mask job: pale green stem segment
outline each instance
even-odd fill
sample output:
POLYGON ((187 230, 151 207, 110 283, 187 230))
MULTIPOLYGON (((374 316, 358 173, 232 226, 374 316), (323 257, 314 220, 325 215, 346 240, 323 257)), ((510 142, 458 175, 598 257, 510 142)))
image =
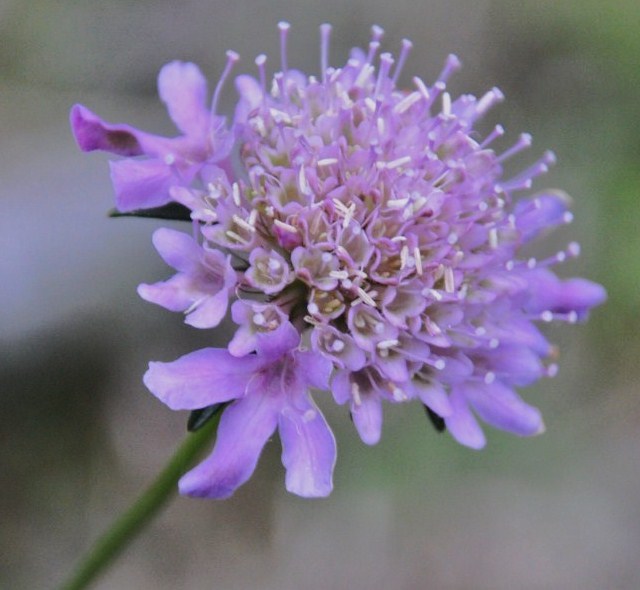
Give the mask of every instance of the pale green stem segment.
POLYGON ((59 590, 84 590, 101 573, 108 567, 123 550, 141 531, 144 527, 159 511, 176 491, 178 480, 195 461, 203 450, 209 445, 216 432, 221 413, 218 413, 196 432, 190 433, 171 459, 155 480, 130 508, 117 519, 106 533, 97 541, 66 582, 60 586, 59 590))

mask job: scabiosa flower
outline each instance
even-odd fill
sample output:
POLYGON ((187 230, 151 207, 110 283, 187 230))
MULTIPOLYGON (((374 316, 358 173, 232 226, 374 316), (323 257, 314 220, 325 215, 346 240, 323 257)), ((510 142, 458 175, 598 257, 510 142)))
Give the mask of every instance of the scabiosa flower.
MULTIPOLYGON (((321 26, 321 65, 318 77, 288 69, 288 24, 281 22, 281 70, 267 83, 266 56, 257 57, 258 78, 242 75, 235 79, 240 98, 220 154, 212 146, 210 114, 203 114, 200 100, 185 100, 191 89, 176 76, 161 86, 161 97, 179 97, 180 110, 169 100, 170 113, 195 144, 208 146, 197 156, 173 150, 184 168, 153 194, 146 185, 140 197, 120 198, 119 206, 152 207, 172 200, 188 210, 197 230, 195 239, 160 229, 154 239, 159 253, 179 273, 167 282, 139 288, 142 296, 170 309, 184 311, 195 327, 213 327, 220 321, 233 294, 232 319, 239 326, 227 349, 201 349, 171 363, 152 363, 144 379, 148 388, 171 408, 195 410, 226 402, 213 455, 182 479, 181 491, 196 496, 227 497, 251 475, 265 442, 278 427, 289 491, 305 496, 323 496, 330 492, 335 453, 333 436, 309 394, 309 388, 330 389, 337 404, 347 404, 360 438, 369 445, 380 441, 384 403, 421 402, 439 430, 446 428, 458 442, 478 450, 486 441, 478 420, 521 436, 538 435, 544 428, 540 412, 521 399, 515 389, 556 373, 555 350, 536 326, 553 321, 577 322, 606 298, 603 287, 583 279, 560 280, 551 268, 580 252, 575 243, 543 260, 522 256, 522 248, 553 228, 571 222, 567 196, 555 190, 517 198, 555 161, 551 151, 515 177, 503 177, 503 163, 531 145, 530 135, 522 134, 513 146, 499 154, 491 146, 504 132, 500 126, 481 139, 473 127, 504 96, 495 87, 479 98, 467 94, 454 99, 447 91, 447 79, 461 64, 451 55, 431 86, 415 76, 410 90, 396 87, 412 43, 404 41, 396 64, 390 53, 378 54, 383 29, 375 27, 367 50, 354 49, 343 68, 329 67, 330 25, 321 26), (236 174, 215 158, 229 155, 231 142, 239 150, 236 174)), ((127 155, 162 153, 143 146, 147 136, 126 128, 94 122, 77 106, 71 119, 81 148, 99 147, 127 155), (112 149, 114 131, 137 141, 138 151, 125 152, 112 149)), ((196 72, 191 64, 169 65, 181 71, 196 72)))

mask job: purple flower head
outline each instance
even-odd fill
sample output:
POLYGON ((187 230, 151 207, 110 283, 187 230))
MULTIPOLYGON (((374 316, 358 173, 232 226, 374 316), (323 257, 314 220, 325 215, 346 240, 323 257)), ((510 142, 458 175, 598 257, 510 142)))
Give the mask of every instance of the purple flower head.
POLYGON ((515 177, 504 176, 503 163, 531 145, 530 135, 522 134, 510 148, 497 152, 493 146, 505 131, 499 126, 482 138, 473 125, 504 97, 495 87, 479 98, 469 95, 454 97, 447 91, 448 79, 461 63, 452 55, 432 85, 415 76, 408 90, 396 86, 412 44, 404 40, 397 62, 390 53, 378 54, 383 30, 375 26, 368 50, 354 49, 344 67, 329 66, 330 26, 322 25, 320 74, 308 76, 287 67, 288 24, 280 23, 281 67, 268 82, 266 56, 257 57, 258 77, 242 75, 235 79, 239 97, 231 130, 211 135, 213 115, 202 109, 203 84, 190 66, 170 64, 187 82, 160 91, 185 136, 174 140, 155 138, 125 127, 96 123, 76 108, 73 128, 83 149, 105 148, 127 156, 146 153, 152 165, 161 167, 169 187, 160 200, 147 199, 149 185, 138 194, 134 182, 128 206, 152 206, 170 198, 187 208, 200 236, 195 240, 163 229, 154 239, 160 254, 179 273, 167 282, 140 288, 144 298, 206 320, 189 322, 198 327, 213 327, 226 312, 230 296, 239 297, 230 308, 237 329, 227 349, 203 349, 170 363, 152 363, 144 381, 152 392, 173 409, 200 409, 216 403, 231 402, 224 411, 213 455, 182 479, 181 491, 194 495, 225 498, 250 476, 265 442, 277 428, 281 438, 288 490, 307 497, 329 494, 336 446, 328 426, 308 395, 308 387, 331 389, 335 402, 347 405, 362 441, 373 445, 381 439, 384 404, 419 403, 460 443, 478 449, 486 443, 479 421, 523 437, 544 431, 540 412, 520 399, 515 390, 555 374, 554 349, 537 326, 552 321, 577 322, 607 298, 603 287, 584 279, 558 279, 552 268, 579 253, 575 243, 543 260, 522 255, 523 248, 551 229, 570 223, 569 200, 560 190, 524 195, 556 159, 550 151, 515 177), (238 149, 237 173, 215 163, 229 154, 232 146, 238 149), (170 168, 163 158, 166 141, 189 149, 170 151, 177 158, 170 168), (126 149, 115 148, 116 138, 126 138, 126 149))

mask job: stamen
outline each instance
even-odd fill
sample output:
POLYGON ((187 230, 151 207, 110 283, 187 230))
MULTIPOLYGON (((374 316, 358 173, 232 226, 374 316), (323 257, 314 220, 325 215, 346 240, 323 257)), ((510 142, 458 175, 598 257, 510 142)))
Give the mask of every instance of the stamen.
POLYGON ((286 21, 282 21, 278 23, 278 27, 280 31, 280 39, 281 61, 281 67, 283 74, 287 75, 287 40, 288 32, 290 28, 290 24, 286 21))
POLYGON ((444 267, 444 276, 445 290, 449 293, 453 293, 455 289, 455 286, 453 270, 451 267, 444 267))
POLYGON ((492 249, 497 249, 498 245, 498 233, 496 228, 494 227, 489 230, 489 235, 488 233, 489 240, 489 244, 492 249))
POLYGON ((320 25, 321 43, 321 58, 320 67, 322 82, 326 84, 326 72, 328 67, 329 55, 330 37, 332 29, 331 25, 327 23, 320 25))
POLYGON ((532 137, 529 133, 524 133, 519 136, 518 141, 514 145, 499 156, 496 159, 497 162, 501 163, 518 153, 528 148, 532 145, 532 137))
POLYGON ((419 276, 423 275, 423 270, 421 254, 419 247, 414 247, 413 254, 414 252, 414 259, 415 263, 416 271, 419 276))
POLYGON ((237 182, 232 184, 232 197, 234 202, 237 207, 241 206, 240 194, 240 190, 237 182))
POLYGON ((392 81, 395 85, 398 79, 405 64, 407 58, 413 46, 412 42, 407 39, 402 39, 402 46, 397 65, 393 74, 392 81))
POLYGON ((354 83, 354 86, 362 88, 369 77, 375 70, 374 66, 368 63, 367 62, 362 68, 354 83))
POLYGON ((393 112, 397 114, 401 114, 408 110, 408 109, 423 98, 420 92, 414 91, 406 96, 398 103, 393 107, 393 112))
MULTIPOLYGON (((362 287, 358 287, 357 290, 358 295, 362 300, 365 303, 372 307, 376 307, 376 303, 372 298, 362 287)), ((382 327, 382 324, 378 324, 381 325, 382 327)))
POLYGON ((382 90, 383 84, 388 78, 389 72, 394 62, 392 55, 389 53, 383 53, 380 57, 380 64, 377 81, 374 92, 374 96, 378 101, 380 93, 382 90))
POLYGON ((221 91, 226 81, 236 62, 239 60, 239 55, 235 52, 230 50, 226 52, 227 60, 225 67, 215 89, 212 101, 211 112, 215 115, 221 91))
POLYGON ((264 326, 266 322, 266 320, 263 314, 259 312, 254 314, 253 319, 253 323, 258 326, 264 326))
POLYGON ((451 117, 451 95, 447 92, 442 93, 442 114, 447 118, 451 117))
POLYGON ((260 54, 255 58, 255 63, 258 69, 260 82, 263 93, 265 94, 267 93, 266 74, 266 70, 265 65, 268 57, 264 54, 260 54))
POLYGON ((437 79, 436 86, 441 82, 445 85, 451 74, 458 70, 462 65, 458 57, 454 54, 450 54, 447 58, 444 65, 443 69, 437 79))
POLYGON ((493 130, 485 139, 479 146, 482 150, 487 147, 497 138, 503 136, 505 132, 504 128, 500 125, 496 125, 496 126, 493 130))
POLYGON ((477 116, 482 116, 492 107, 496 104, 504 100, 504 95, 501 90, 496 87, 494 87, 483 96, 478 102, 475 109, 477 116))
POLYGON ((289 224, 277 219, 274 219, 274 224, 280 228, 288 232, 295 234, 299 233, 298 232, 297 228, 289 224))
POLYGON ((252 233, 256 233, 256 228, 252 225, 247 222, 247 221, 235 214, 232 217, 233 221, 240 227, 252 233))
POLYGON ((330 166, 338 163, 338 159, 336 158, 326 158, 317 161, 317 166, 320 167, 330 166))
POLYGON ((334 352, 338 352, 338 353, 344 350, 345 346, 345 343, 341 340, 337 339, 332 342, 330 349, 334 352))
POLYGON ((348 279, 348 272, 343 270, 341 271, 332 271, 329 273, 329 277, 339 279, 339 280, 348 279))
POLYGON ((386 349, 388 349, 399 345, 400 344, 399 340, 395 339, 391 339, 387 340, 383 340, 377 344, 377 348, 381 350, 386 349))
POLYGON ((371 41, 369 44, 369 49, 366 60, 368 64, 372 63, 378 50, 381 44, 377 41, 371 41))

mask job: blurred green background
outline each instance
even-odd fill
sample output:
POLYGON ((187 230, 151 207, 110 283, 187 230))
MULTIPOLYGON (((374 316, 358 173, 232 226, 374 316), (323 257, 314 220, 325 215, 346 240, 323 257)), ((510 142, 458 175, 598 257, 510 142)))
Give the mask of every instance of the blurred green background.
POLYGON ((351 45, 366 45, 372 23, 385 27, 385 48, 396 52, 404 36, 415 43, 404 74, 434 80, 448 52, 459 54, 465 66, 452 82, 452 91, 479 94, 497 84, 508 98, 482 125, 505 125, 504 149, 523 130, 534 134, 534 148, 515 162, 521 167, 551 147, 560 162, 537 186, 562 187, 574 197, 575 222, 541 247, 547 253, 573 239, 582 243, 583 256, 560 269, 561 274, 586 276, 607 286, 610 300, 586 325, 553 328, 552 337, 561 347, 560 374, 523 394, 545 413, 547 433, 528 441, 490 431, 487 450, 475 453, 432 431, 418 405, 388 408, 382 442, 372 449, 359 442, 344 411, 320 400, 336 432, 339 448, 334 494, 327 500, 305 501, 285 493, 277 440, 268 445, 254 477, 228 502, 177 499, 97 585, 96 589, 357 589, 531 590, 555 588, 589 590, 640 588, 640 362, 640 4, 635 0, 481 0, 311 1, 188 0, 178 5, 165 0, 35 1, 4 0, 0 4, 0 474, 0 588, 53 588, 91 542, 153 477, 184 435, 185 415, 170 412, 146 391, 140 379, 149 359, 168 360, 213 342, 212 336, 183 326, 179 317, 137 299, 137 282, 159 280, 170 274, 153 251, 149 237, 158 223, 146 220, 105 218, 112 201, 106 155, 80 155, 67 128, 68 109, 80 101, 108 119, 170 134, 172 129, 155 92, 155 75, 172 58, 197 61, 213 83, 222 70, 226 48, 236 49, 243 59, 238 70, 253 71, 253 57, 263 51, 278 59, 277 21, 291 21, 290 65, 312 73, 318 69, 318 25, 333 22, 332 64, 342 64, 351 45))

